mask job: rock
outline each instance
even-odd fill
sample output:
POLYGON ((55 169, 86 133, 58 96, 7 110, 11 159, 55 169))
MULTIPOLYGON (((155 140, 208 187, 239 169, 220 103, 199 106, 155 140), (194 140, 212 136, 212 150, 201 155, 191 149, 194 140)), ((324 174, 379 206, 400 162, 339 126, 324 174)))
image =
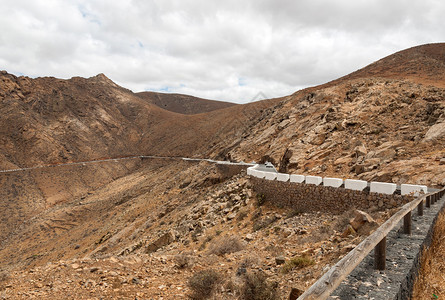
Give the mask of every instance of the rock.
POLYGON ((171 231, 169 231, 165 233, 156 240, 153 242, 147 245, 145 252, 148 253, 154 252, 160 248, 165 246, 175 241, 175 234, 171 231))
POLYGON ((236 217, 236 213, 231 213, 227 215, 227 219, 230 220, 234 219, 236 217))
POLYGON ((246 234, 245 238, 246 242, 247 240, 248 242, 253 240, 254 239, 253 235, 249 233, 250 234, 246 234))
POLYGON ((72 263, 74 264, 71 264, 71 266, 73 269, 77 269, 80 268, 80 265, 76 263, 72 263))
POLYGON ((326 139, 326 134, 322 133, 311 137, 309 141, 310 144, 315 145, 320 145, 324 143, 326 139))
POLYGON ((139 278, 135 277, 131 279, 131 283, 136 284, 140 284, 140 282, 141 282, 139 278))
POLYGON ((445 134, 445 122, 440 122, 442 123, 438 123, 430 127, 428 131, 427 131, 423 140, 421 141, 426 142, 433 140, 443 137, 445 134))
POLYGON ((348 251, 354 250, 353 249, 357 246, 354 244, 349 244, 345 246, 344 249, 346 249, 348 251))
POLYGON ((341 235, 341 237, 347 237, 347 236, 356 234, 356 232, 353 227, 349 224, 345 230, 341 235))
POLYGON ((354 166, 353 169, 356 175, 359 175, 365 172, 365 166, 362 164, 358 164, 354 166))
POLYGON ((277 265, 281 265, 285 263, 285 258, 283 256, 279 256, 275 258, 275 261, 277 265))
POLYGON ((441 160, 440 158, 439 165, 445 165, 445 158, 442 158, 441 160))
POLYGON ((354 149, 355 153, 357 156, 358 157, 362 156, 366 156, 368 152, 365 146, 363 145, 359 145, 361 146, 358 146, 354 149))
POLYGON ((342 157, 341 157, 335 160, 334 163, 335 166, 340 165, 350 165, 348 164, 352 162, 352 161, 351 157, 346 156, 342 157))
POLYGON ((375 223, 375 221, 370 215, 365 212, 358 210, 357 209, 354 213, 354 217, 351 221, 350 219, 350 224, 353 228, 356 231, 360 229, 364 224, 369 223, 375 223))

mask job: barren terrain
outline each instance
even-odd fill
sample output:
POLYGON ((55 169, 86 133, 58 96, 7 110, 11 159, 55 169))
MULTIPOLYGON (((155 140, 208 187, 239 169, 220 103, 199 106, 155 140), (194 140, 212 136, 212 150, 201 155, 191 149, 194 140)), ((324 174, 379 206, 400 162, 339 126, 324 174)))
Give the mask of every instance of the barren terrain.
MULTIPOLYGON (((261 206, 244 173, 226 179, 212 164, 158 159, 111 161, 93 165, 57 166, 58 163, 149 154, 172 157, 196 157, 243 161, 271 161, 283 172, 404 183, 414 183, 437 187, 445 185, 444 165, 445 121, 445 44, 432 44, 413 48, 394 54, 356 72, 324 85, 299 91, 290 96, 242 105, 231 105, 215 110, 214 103, 201 99, 192 105, 182 105, 183 101, 164 99, 162 103, 173 103, 169 110, 113 83, 103 74, 87 79, 77 77, 70 79, 16 77, 4 71, 0 73, 0 170, 51 164, 52 168, 0 174, 1 209, 0 214, 0 297, 24 299, 85 298, 137 298, 177 299, 194 293, 189 280, 204 270, 207 281, 213 276, 209 269, 216 271, 214 296, 224 299, 244 297, 250 281, 271 297, 274 290, 279 297, 286 297, 292 288, 305 289, 327 269, 369 233, 350 231, 348 225, 354 210, 336 216, 326 213, 308 214, 280 209, 268 203, 261 206)), ((392 212, 372 212, 377 223, 383 222, 392 212)))

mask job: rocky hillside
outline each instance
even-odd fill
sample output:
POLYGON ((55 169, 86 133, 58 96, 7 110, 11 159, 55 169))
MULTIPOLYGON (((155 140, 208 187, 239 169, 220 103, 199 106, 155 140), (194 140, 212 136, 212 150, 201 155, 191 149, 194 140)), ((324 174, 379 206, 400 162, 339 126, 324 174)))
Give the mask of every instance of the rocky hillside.
POLYGON ((138 154, 151 154, 179 156, 207 155, 210 149, 217 143, 223 150, 230 137, 236 138, 241 135, 261 117, 261 111, 271 104, 264 101, 244 106, 232 106, 223 110, 190 116, 175 113, 162 109, 128 90, 118 86, 102 74, 88 79, 78 78, 63 80, 52 78, 39 78, 17 77, 4 71, 0 75, 0 112, 2 116, 0 120, 0 167, 5 170, 19 166, 33 166, 42 163, 53 163, 86 160, 104 157, 117 157, 138 154))
POLYGON ((229 154, 236 159, 259 160, 266 158, 273 161, 284 171, 316 175, 324 175, 401 183, 411 182, 431 185, 445 185, 444 168, 440 160, 444 158, 445 128, 445 66, 443 62, 445 55, 445 43, 412 48, 395 54, 331 83, 297 92, 266 110, 261 119, 244 139, 239 140, 229 154), (411 77, 415 65, 417 77, 411 77))
MULTIPOLYGON (((252 191, 245 173, 227 179, 212 164, 150 159, 146 160, 112 161, 92 165, 60 166, 17 173, 0 173, 1 218, 0 237, 0 297, 51 299, 62 293, 72 298, 86 298, 92 294, 110 298, 185 298, 200 289, 189 282, 196 276, 202 276, 214 283, 214 292, 222 299, 241 298, 252 284, 265 293, 286 297, 292 288, 305 289, 330 265, 352 248, 369 232, 350 227, 353 210, 338 216, 323 213, 311 214, 283 210, 261 202, 252 191)), ((431 186, 445 185, 445 119, 444 44, 422 46, 402 51, 333 82, 297 92, 293 95, 191 115, 166 110, 115 84, 103 75, 69 79, 16 77, 6 72, 0 72, 0 169, 140 154, 211 158, 250 161, 271 160, 284 172, 396 182, 422 183, 431 186)), ((377 223, 386 219, 391 212, 370 212, 377 223)))
POLYGON ((177 113, 189 115, 204 113, 212 111, 221 109, 235 105, 234 103, 219 101, 209 100, 182 94, 165 93, 151 92, 141 92, 136 95, 159 107, 166 110, 177 113))
POLYGON ((414 47, 404 50, 398 52, 381 59, 359 70, 321 86, 331 86, 337 84, 342 81, 363 78, 375 77, 392 79, 407 80, 420 84, 445 88, 445 75, 443 71, 445 67, 445 62, 444 43, 433 43, 414 47))

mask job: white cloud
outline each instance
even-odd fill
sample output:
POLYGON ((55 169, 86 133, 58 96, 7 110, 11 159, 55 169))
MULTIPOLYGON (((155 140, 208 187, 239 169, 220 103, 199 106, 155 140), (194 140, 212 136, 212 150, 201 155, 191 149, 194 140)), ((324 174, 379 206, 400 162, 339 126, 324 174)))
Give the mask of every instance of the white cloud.
POLYGON ((58 1, 52 0, 28 1, 24 0, 1 0, 0 27, 5 29, 0 36, 0 68, 13 73, 33 76, 53 76, 67 78, 74 76, 92 76, 98 73, 104 73, 118 83, 135 91, 150 89, 184 93, 206 98, 248 103, 260 90, 270 97, 284 96, 304 87, 323 83, 349 73, 398 50, 424 43, 440 41, 445 32, 442 22, 445 4, 436 0, 412 1, 376 1, 264 0, 225 1, 197 0, 182 1, 176 0, 123 0, 119 1, 87 0, 58 1))

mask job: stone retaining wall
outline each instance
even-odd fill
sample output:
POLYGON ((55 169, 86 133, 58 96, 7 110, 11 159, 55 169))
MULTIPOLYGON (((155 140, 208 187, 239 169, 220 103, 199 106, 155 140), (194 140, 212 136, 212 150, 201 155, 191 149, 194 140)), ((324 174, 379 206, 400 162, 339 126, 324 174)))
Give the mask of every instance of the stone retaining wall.
POLYGON ((228 178, 237 175, 242 171, 247 169, 250 165, 230 164, 215 164, 216 168, 217 166, 218 171, 222 177, 223 178, 228 178))
POLYGON ((413 200, 413 196, 388 195, 377 193, 372 193, 365 191, 357 191, 341 188, 330 187, 321 185, 315 185, 300 183, 267 180, 251 176, 250 178, 254 191, 259 195, 263 195, 265 202, 278 207, 285 207, 295 209, 303 212, 326 211, 337 214, 341 213, 352 208, 364 210, 383 210, 400 206, 413 200))
MULTIPOLYGON (((441 208, 432 221, 427 233, 414 260, 413 261, 412 266, 407 275, 402 282, 400 286, 400 290, 395 298, 396 300, 411 299, 413 291, 414 283, 418 276, 421 265, 421 261, 424 250, 430 247, 433 238, 435 226, 438 218, 441 213, 445 210, 445 206, 441 203, 438 205, 442 204, 441 208)), ((434 210, 434 204, 433 207, 434 210)))

